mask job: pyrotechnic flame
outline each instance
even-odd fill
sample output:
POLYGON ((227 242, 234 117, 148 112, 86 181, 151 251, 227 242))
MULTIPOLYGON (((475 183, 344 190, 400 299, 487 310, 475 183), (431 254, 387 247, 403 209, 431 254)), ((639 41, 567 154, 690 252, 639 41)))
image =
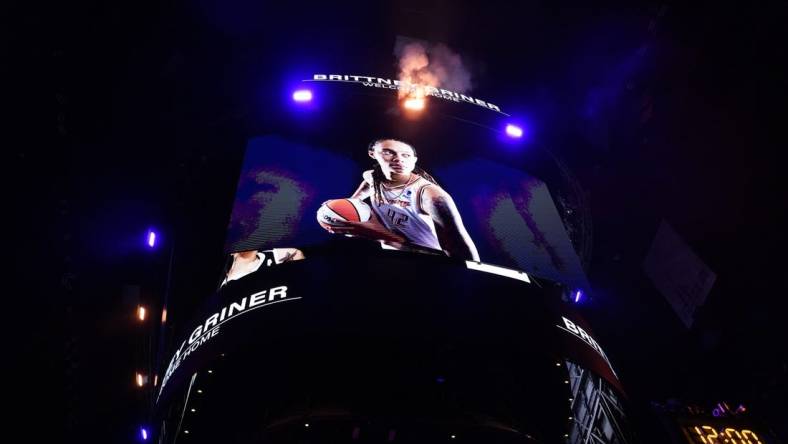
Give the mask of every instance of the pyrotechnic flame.
POLYGON ((404 100, 403 105, 406 109, 415 110, 422 110, 425 106, 425 99, 416 97, 409 97, 404 100))
POLYGON ((455 54, 447 47, 441 44, 429 46, 425 43, 412 41, 406 41, 399 38, 394 52, 399 57, 399 79, 403 87, 399 92, 399 99, 406 99, 402 104, 410 109, 422 109, 426 100, 427 92, 424 88, 446 88, 458 93, 464 93, 470 90, 471 82, 470 74, 464 66, 459 55, 455 54), (420 107, 412 107, 407 105, 415 106, 420 103, 420 107))
POLYGON ((411 88, 399 90, 399 95, 400 99, 407 97, 414 99, 423 99, 425 95, 424 86, 438 87, 440 83, 438 78, 429 70, 430 61, 423 46, 418 43, 410 43, 403 47, 399 62, 400 72, 400 82, 411 88))

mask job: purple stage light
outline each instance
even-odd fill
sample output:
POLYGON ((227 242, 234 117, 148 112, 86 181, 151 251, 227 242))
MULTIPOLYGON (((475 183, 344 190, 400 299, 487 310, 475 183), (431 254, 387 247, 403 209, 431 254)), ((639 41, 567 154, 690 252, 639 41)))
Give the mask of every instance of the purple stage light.
POLYGON ((582 292, 581 290, 577 290, 575 295, 574 302, 577 303, 579 302, 582 296, 582 292))
POLYGON ((151 248, 155 247, 156 241, 156 234, 153 230, 149 230, 147 238, 147 245, 151 248))
POLYGON ((508 136, 515 138, 521 138, 523 135, 523 129, 520 127, 513 124, 507 124, 505 131, 508 136))
POLYGON ((141 436, 143 441, 147 441, 148 437, 148 433, 146 429, 147 428, 142 427, 141 430, 141 436))
POLYGON ((310 102, 312 100, 313 96, 311 91, 307 89, 302 89, 294 92, 292 97, 294 101, 302 103, 306 102, 310 102))

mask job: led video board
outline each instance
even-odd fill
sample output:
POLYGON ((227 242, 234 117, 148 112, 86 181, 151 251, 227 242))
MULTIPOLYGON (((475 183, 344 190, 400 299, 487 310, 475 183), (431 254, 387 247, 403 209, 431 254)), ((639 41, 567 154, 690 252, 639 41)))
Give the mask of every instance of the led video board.
MULTIPOLYGON (((418 111, 403 110, 390 90, 382 89, 379 96, 356 95, 349 99, 335 100, 330 108, 315 109, 309 117, 314 127, 288 128, 249 139, 226 238, 226 251, 236 256, 226 279, 237 279, 263 264, 303 258, 305 249, 350 237, 367 239, 385 249, 447 256, 458 259, 491 264, 518 270, 565 284, 572 288, 589 288, 583 270, 552 199, 547 183, 493 155, 511 147, 500 141, 501 133, 461 117, 474 108, 499 117, 505 115, 499 107, 475 98, 443 90, 427 91, 427 97, 440 97, 418 111)), ((338 76, 315 75, 312 80, 324 81, 320 96, 342 95, 340 88, 368 89, 381 83, 345 80, 338 76)), ((312 100, 312 92, 295 97, 312 100)))
MULTIPOLYGON (((349 246, 342 260, 331 254, 318 254, 253 273, 228 284, 212 296, 178 339, 158 387, 156 402, 161 413, 169 415, 169 433, 176 436, 185 429, 211 443, 220 440, 228 420, 247 411, 256 421, 240 421, 245 427, 266 429, 258 433, 272 433, 272 426, 298 417, 300 422, 319 423, 310 410, 295 414, 305 394, 321 405, 341 406, 350 415, 373 415, 381 406, 419 417, 412 421, 440 423, 456 402, 486 418, 506 418, 507 428, 525 436, 551 438, 541 442, 587 442, 589 435, 609 437, 608 442, 628 442, 623 391, 604 351, 583 319, 567 304, 545 292, 544 286, 470 267, 461 268, 447 257, 358 248, 365 240, 346 240, 349 246), (379 286, 358 277, 377 274, 381 270, 408 271, 379 286), (201 414, 188 416, 180 427, 185 402, 201 414), (216 416, 211 416, 205 401, 217 398, 216 416), (449 389, 453 396, 432 396, 449 389), (601 403, 610 408, 594 408, 601 403)), ((395 421, 400 432, 407 426, 395 421)))

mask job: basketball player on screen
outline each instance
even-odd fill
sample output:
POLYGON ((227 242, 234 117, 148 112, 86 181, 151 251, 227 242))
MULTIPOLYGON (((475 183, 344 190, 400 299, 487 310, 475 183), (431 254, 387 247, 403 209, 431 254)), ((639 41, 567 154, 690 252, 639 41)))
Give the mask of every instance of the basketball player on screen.
POLYGON ((451 257, 479 261, 477 249, 465 228, 457 208, 450 195, 438 185, 427 172, 416 166, 417 156, 414 148, 406 143, 392 139, 382 139, 372 142, 368 148, 368 155, 376 161, 374 168, 363 173, 363 181, 351 198, 371 200, 372 216, 368 222, 346 222, 343 226, 330 228, 330 232, 363 236, 385 241, 386 244, 406 249, 410 246, 444 251, 451 257))

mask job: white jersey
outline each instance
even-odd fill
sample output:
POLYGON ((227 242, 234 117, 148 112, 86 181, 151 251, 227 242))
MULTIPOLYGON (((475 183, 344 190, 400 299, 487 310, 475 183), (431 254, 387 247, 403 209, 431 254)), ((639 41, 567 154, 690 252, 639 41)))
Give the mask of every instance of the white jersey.
MULTIPOLYGON (((425 188, 433 184, 420 176, 418 179, 406 186, 388 189, 384 186, 381 187, 383 202, 376 202, 374 188, 370 197, 372 209, 386 228, 405 237, 411 243, 437 250, 441 250, 432 219, 429 215, 425 214, 421 207, 421 197, 425 188)), ((371 185, 371 177, 365 173, 365 177, 371 185)))

